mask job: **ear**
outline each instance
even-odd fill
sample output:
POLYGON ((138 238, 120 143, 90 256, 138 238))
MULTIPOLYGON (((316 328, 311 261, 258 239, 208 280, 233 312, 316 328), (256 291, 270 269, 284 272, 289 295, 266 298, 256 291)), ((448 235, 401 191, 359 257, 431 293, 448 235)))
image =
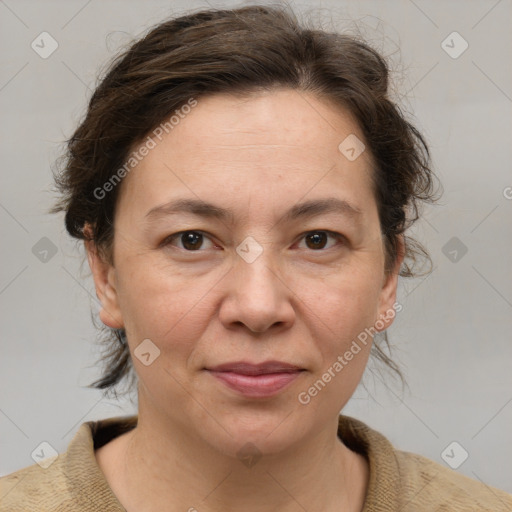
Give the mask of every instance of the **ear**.
POLYGON ((383 285, 381 290, 379 303, 378 318, 375 325, 376 331, 382 331, 386 329, 392 324, 397 312, 402 309, 402 305, 396 302, 396 294, 398 283, 400 268, 405 256, 405 243, 403 235, 399 235, 397 251, 397 255, 393 267, 389 272, 385 274, 383 285))
MULTIPOLYGON (((102 307, 99 314, 101 320, 105 325, 114 329, 120 329, 124 327, 121 311, 119 305, 115 277, 116 275, 114 266, 105 260, 99 252, 97 246, 89 235, 89 240, 84 241, 88 260, 93 276, 95 284, 96 294, 101 303, 102 307)), ((84 232, 91 233, 90 228, 84 228, 84 232)))

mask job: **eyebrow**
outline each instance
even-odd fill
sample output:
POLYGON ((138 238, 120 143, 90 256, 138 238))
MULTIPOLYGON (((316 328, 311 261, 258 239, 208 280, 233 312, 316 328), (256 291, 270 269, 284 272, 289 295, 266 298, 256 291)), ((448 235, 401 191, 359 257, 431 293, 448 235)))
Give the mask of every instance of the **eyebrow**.
MULTIPOLYGON (((206 218, 211 218, 223 221, 233 221, 234 216, 232 211, 198 199, 178 199, 153 208, 146 213, 146 218, 151 221, 171 215, 186 213, 206 218)), ((362 211, 358 208, 345 200, 333 197, 307 201, 292 206, 284 215, 280 221, 289 222, 299 219, 315 217, 324 214, 335 213, 342 214, 356 221, 360 219, 362 215, 362 211)))

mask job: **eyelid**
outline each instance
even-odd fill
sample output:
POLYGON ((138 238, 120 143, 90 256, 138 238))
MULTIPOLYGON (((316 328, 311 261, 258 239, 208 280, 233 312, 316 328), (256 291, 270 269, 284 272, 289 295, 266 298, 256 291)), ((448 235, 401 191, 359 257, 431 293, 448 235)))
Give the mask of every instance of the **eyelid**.
MULTIPOLYGON (((333 231, 326 229, 312 229, 314 230, 309 230, 299 235, 299 242, 307 235, 314 233, 325 233, 330 236, 340 241, 344 244, 348 244, 348 240, 346 236, 341 233, 333 231)), ((310 252, 316 252, 320 253, 325 252, 330 249, 321 249, 316 251, 312 250, 310 252)))
MULTIPOLYGON (((181 235, 189 232, 200 234, 211 241, 211 243, 215 245, 214 238, 207 232, 197 229, 190 229, 186 230, 183 230, 172 234, 166 237, 159 245, 159 247, 165 247, 181 235)), ((338 232, 326 229, 314 229, 303 232, 299 235, 298 240, 299 242, 303 240, 305 236, 314 233, 325 233, 335 239, 342 242, 344 244, 348 244, 349 242, 346 236, 338 232)), ((204 252, 200 250, 194 251, 178 248, 186 252, 191 253, 198 252, 196 253, 204 252)), ((320 253, 328 251, 330 249, 320 249, 316 251, 311 249, 311 252, 316 252, 320 253)))
MULTIPOLYGON (((164 238, 158 247, 164 247, 168 245, 180 236, 186 233, 193 233, 200 234, 209 239, 214 244, 213 237, 206 232, 201 230, 195 229, 186 229, 188 230, 183 230, 179 232, 174 233, 164 238)), ((194 251, 187 251, 186 249, 181 249, 189 253, 197 252, 201 252, 200 250, 194 251)))

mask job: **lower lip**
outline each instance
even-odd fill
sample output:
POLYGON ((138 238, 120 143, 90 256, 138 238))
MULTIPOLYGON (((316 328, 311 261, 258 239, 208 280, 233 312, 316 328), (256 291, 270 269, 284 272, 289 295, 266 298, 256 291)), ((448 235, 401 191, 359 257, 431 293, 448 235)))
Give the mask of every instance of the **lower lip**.
POLYGON ((262 398, 274 396, 299 376, 300 371, 288 373, 278 373, 253 376, 240 374, 231 372, 226 372, 210 371, 208 372, 221 381, 230 388, 248 397, 257 398, 262 398))

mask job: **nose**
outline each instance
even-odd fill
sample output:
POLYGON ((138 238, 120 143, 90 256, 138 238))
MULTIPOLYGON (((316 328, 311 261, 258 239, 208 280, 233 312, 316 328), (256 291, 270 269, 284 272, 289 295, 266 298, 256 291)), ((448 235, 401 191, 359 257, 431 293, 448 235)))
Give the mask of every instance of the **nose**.
POLYGON ((253 263, 248 263, 241 258, 237 259, 229 275, 229 284, 219 312, 220 320, 227 329, 234 329, 243 325, 254 333, 263 333, 270 329, 289 328, 294 321, 295 313, 292 303, 294 294, 280 274, 278 270, 263 253, 253 263))

